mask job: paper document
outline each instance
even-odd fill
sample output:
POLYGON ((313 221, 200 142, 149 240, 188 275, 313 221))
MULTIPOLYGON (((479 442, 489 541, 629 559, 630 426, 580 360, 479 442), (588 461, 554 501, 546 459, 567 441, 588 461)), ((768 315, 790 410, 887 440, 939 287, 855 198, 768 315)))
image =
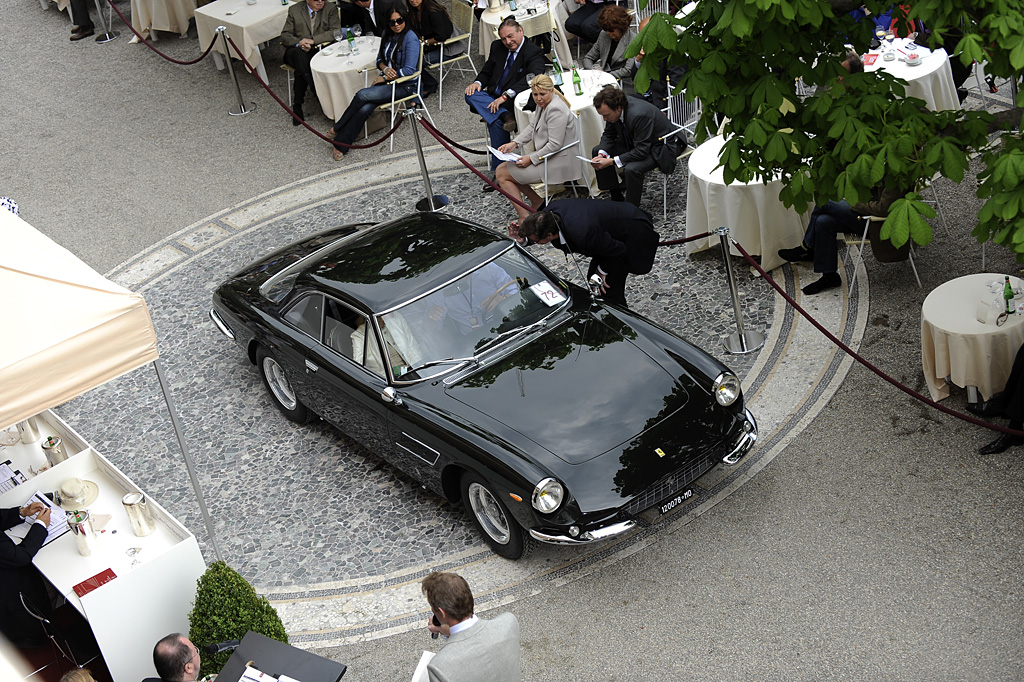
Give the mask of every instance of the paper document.
MULTIPOLYGON (((67 532, 69 528, 65 511, 45 497, 41 492, 37 491, 22 507, 34 502, 40 502, 50 508, 51 512, 47 539, 43 542, 44 546, 67 532)), ((34 522, 34 518, 28 520, 15 526, 7 531, 10 536, 25 539, 34 522)))
POLYGON ((507 153, 501 152, 497 149, 487 145, 487 148, 495 158, 504 161, 517 161, 521 156, 517 154, 513 153, 507 153))
POLYGON ((418 663, 412 678, 411 682, 428 682, 428 677, 427 666, 434 656, 435 652, 423 651, 422 655, 418 663))
POLYGON ((0 494, 5 493, 24 482, 26 479, 22 473, 12 468, 10 460, 0 464, 0 494))
POLYGON ((592 161, 592 157, 582 157, 584 156, 576 155, 578 159, 587 163, 591 163, 592 161))

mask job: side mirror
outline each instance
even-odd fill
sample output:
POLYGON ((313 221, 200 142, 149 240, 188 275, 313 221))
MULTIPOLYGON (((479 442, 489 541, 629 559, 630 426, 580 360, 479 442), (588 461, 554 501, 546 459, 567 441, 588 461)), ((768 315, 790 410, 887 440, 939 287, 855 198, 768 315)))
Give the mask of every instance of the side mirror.
POLYGON ((394 388, 389 386, 383 389, 381 393, 381 398, 384 402, 393 404, 399 406, 403 404, 403 400, 394 388))

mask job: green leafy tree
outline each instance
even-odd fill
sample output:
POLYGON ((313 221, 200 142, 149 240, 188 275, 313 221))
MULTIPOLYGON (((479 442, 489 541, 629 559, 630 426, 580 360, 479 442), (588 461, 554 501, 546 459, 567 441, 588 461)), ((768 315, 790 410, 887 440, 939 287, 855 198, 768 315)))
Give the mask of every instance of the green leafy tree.
MULTIPOLYGON (((239 574, 222 561, 212 563, 197 582, 197 591, 193 608, 189 614, 190 629, 189 638, 196 646, 201 648, 213 643, 236 639, 241 640, 251 630, 272 639, 287 643, 288 638, 281 620, 274 608, 265 597, 257 594, 252 586, 239 574)), ((222 652, 214 655, 203 654, 200 675, 219 673, 232 652, 222 652)))
MULTIPOLYGON (((733 135, 722 150, 725 181, 780 175, 785 186, 780 199, 803 212, 810 202, 845 199, 852 204, 867 199, 876 185, 909 190, 894 204, 881 233, 899 247, 909 239, 924 246, 933 236, 927 220, 936 214, 917 192, 921 182, 938 174, 960 183, 973 155, 980 154, 983 164, 978 195, 988 200, 980 212, 974 236, 1009 247, 1024 261, 1024 148, 1019 131, 1024 97, 1019 96, 1013 107, 994 113, 964 110, 931 112, 920 99, 905 98, 905 83, 884 72, 849 74, 841 66, 848 44, 863 55, 873 38, 874 24, 870 21, 855 22, 847 13, 862 5, 874 13, 884 12, 892 3, 875 0, 703 0, 684 19, 658 13, 630 46, 627 55, 634 56, 642 46, 647 55, 634 81, 638 90, 645 91, 661 60, 687 68, 675 91, 685 90, 686 99, 703 101, 700 141, 714 128, 713 115, 728 118, 723 132, 733 135), (815 93, 801 99, 797 86, 801 82, 815 93)), ((912 3, 909 19, 921 19, 932 33, 918 38, 932 48, 955 42, 952 59, 985 61, 987 74, 1017 80, 1024 69, 1024 0, 923 0, 912 3)))

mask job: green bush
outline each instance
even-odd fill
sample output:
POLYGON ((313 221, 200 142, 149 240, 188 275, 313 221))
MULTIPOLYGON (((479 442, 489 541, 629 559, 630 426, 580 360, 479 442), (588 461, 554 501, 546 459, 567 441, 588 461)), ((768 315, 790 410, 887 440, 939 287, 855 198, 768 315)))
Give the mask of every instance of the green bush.
MULTIPOLYGON (((275 609, 264 596, 258 595, 250 584, 239 574, 221 560, 210 565, 204 574, 197 582, 197 591, 193 608, 189 614, 190 627, 189 638, 201 650, 209 644, 235 639, 241 640, 249 630, 279 641, 287 643, 288 639, 282 622, 275 609)), ((219 672, 232 653, 222 652, 215 655, 202 654, 201 676, 219 672)))

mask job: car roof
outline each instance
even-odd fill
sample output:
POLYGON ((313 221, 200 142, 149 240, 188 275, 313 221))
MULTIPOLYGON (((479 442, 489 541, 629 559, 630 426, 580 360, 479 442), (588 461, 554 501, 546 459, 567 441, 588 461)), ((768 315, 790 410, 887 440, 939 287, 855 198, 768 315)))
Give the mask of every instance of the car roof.
POLYGON ((365 229, 318 255, 299 278, 301 284, 360 303, 373 313, 381 313, 434 290, 476 268, 512 247, 512 240, 484 227, 446 215, 432 212, 420 212, 365 229))

